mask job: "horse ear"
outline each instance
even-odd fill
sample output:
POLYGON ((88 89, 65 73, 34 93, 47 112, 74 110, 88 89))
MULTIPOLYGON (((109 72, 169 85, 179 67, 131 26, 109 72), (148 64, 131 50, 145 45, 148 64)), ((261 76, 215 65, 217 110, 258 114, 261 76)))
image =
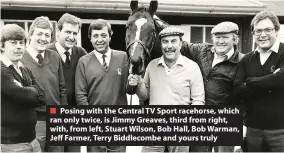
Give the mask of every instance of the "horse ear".
POLYGON ((138 7, 138 0, 131 0, 130 7, 132 11, 136 10, 138 7))
POLYGON ((149 8, 149 12, 151 15, 155 15, 154 14, 156 11, 158 7, 158 1, 156 0, 151 0, 149 8))

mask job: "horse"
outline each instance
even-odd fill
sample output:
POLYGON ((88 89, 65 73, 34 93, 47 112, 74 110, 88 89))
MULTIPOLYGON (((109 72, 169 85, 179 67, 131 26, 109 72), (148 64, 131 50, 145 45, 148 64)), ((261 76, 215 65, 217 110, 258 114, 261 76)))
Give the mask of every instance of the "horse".
MULTIPOLYGON (((131 10, 130 15, 126 24, 126 35, 125 39, 126 45, 126 51, 128 55, 129 59, 129 74, 134 74, 143 75, 145 74, 145 70, 147 66, 151 60, 156 58, 161 57, 162 53, 160 40, 158 38, 158 33, 170 25, 157 17, 155 13, 158 7, 158 2, 152 0, 150 3, 149 8, 143 7, 138 7, 138 1, 131 1, 130 6, 131 10)), ((134 86, 132 89, 132 94, 134 94, 135 88, 134 86)), ((150 104, 146 101, 140 104, 150 104)), ((132 105, 132 95, 131 94, 130 102, 132 105)))
POLYGON ((129 59, 129 73, 132 74, 144 75, 147 66, 151 60, 156 58, 161 57, 162 53, 161 49, 160 40, 158 39, 158 35, 160 31, 169 26, 170 25, 160 19, 155 15, 154 15, 158 7, 158 2, 152 0, 150 3, 149 8, 141 7, 138 8, 138 1, 131 1, 130 6, 131 10, 130 15, 126 24, 126 35, 125 39, 126 45, 126 51, 128 55, 129 59))

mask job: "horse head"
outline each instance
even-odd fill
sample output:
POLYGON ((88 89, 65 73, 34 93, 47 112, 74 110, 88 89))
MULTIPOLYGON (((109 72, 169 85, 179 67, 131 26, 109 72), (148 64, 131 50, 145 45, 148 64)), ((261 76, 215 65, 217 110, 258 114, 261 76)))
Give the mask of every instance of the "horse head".
POLYGON ((149 8, 141 7, 138 8, 138 1, 131 1, 130 5, 131 9, 131 13, 128 19, 126 26, 126 35, 125 39, 127 48, 126 49, 127 53, 129 57, 129 66, 130 66, 129 70, 130 74, 140 74, 138 75, 144 74, 145 70, 145 68, 150 61, 153 57, 151 52, 154 46, 157 39, 157 30, 153 16, 156 11, 158 6, 158 2, 156 1, 151 1, 150 4, 149 8))

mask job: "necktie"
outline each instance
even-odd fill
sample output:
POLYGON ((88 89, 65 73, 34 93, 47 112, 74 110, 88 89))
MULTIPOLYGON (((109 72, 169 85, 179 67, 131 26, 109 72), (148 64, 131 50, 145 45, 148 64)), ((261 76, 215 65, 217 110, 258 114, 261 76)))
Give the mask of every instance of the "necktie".
POLYGON ((103 66, 106 70, 108 68, 107 64, 105 60, 106 56, 105 54, 102 55, 103 61, 103 66))
POLYGON ((38 59, 38 63, 41 64, 43 63, 43 58, 41 54, 40 53, 36 56, 38 59))
POLYGON ((71 62, 70 57, 70 53, 67 51, 65 51, 64 54, 66 55, 66 59, 65 63, 66 65, 70 65, 71 62))

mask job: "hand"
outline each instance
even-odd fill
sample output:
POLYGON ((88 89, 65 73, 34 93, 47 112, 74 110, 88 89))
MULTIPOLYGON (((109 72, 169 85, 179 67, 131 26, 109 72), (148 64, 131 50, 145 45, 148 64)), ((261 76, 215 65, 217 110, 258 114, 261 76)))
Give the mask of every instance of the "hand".
POLYGON ((242 148, 240 147, 242 146, 234 146, 234 153, 239 153, 243 152, 242 148))
POLYGON ((140 75, 136 75, 130 74, 128 77, 128 84, 131 86, 137 86, 141 77, 140 75))
POLYGON ((18 86, 23 87, 21 83, 14 79, 14 81, 18 86))
POLYGON ((278 73, 276 72, 280 71, 280 68, 279 68, 273 72, 273 74, 278 73))
POLYGON ((204 103, 200 101, 196 101, 196 102, 191 103, 191 105, 204 105, 204 103))

